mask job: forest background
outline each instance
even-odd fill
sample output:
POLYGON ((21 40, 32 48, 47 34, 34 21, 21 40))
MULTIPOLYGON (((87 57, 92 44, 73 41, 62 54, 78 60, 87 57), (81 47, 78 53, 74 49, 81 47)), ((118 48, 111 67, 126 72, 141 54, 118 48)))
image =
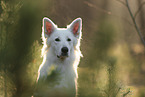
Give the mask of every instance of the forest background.
POLYGON ((66 27, 73 20, 78 17, 81 17, 83 21, 83 30, 82 28, 83 35, 81 43, 81 50, 84 56, 81 60, 78 70, 79 75, 78 84, 78 97, 145 97, 145 46, 144 42, 145 32, 145 0, 34 0, 0 0, 0 97, 30 97, 33 93, 36 82, 38 68, 42 61, 41 54, 42 42, 41 38, 42 18, 44 17, 48 17, 58 25, 58 27, 66 27))

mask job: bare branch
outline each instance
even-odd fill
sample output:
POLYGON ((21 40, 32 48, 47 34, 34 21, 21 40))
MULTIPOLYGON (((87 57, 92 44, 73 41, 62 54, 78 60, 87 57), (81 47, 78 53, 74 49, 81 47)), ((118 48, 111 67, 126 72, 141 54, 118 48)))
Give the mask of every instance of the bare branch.
POLYGON ((117 92, 116 93, 115 97, 117 97, 117 94, 120 92, 121 88, 119 87, 117 92))
POLYGON ((124 2, 120 0, 115 0, 117 1, 124 5, 126 7, 127 7, 125 2, 124 2))
POLYGON ((115 0, 117 1, 124 5, 126 7, 127 7, 128 10, 134 25, 136 30, 138 34, 141 39, 141 40, 145 47, 145 41, 141 32, 138 26, 137 25, 136 21, 135 20, 136 17, 142 7, 145 3, 145 2, 141 4, 136 13, 135 14, 134 16, 131 10, 129 5, 128 0, 124 0, 126 1, 126 3, 120 0, 115 0))
POLYGON ((88 6, 96 9, 102 12, 106 13, 110 15, 111 13, 111 12, 104 9, 98 7, 93 4, 86 1, 83 2, 88 5, 88 6))
POLYGON ((141 40, 145 47, 145 41, 141 32, 138 26, 137 25, 137 24, 131 10, 129 5, 128 0, 126 0, 126 5, 132 20, 134 24, 136 30, 138 34, 141 39, 141 40))
POLYGON ((144 1, 139 7, 135 14, 134 13, 134 17, 135 19, 137 15, 140 11, 145 3, 144 1))
POLYGON ((128 91, 127 92, 123 94, 123 97, 127 96, 130 92, 130 90, 128 91))

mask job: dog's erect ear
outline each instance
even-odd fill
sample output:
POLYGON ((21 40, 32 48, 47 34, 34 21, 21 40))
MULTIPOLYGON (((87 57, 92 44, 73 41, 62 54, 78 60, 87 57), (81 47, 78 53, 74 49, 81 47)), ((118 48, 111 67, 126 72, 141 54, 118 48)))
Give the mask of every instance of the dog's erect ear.
POLYGON ((74 35, 75 37, 79 38, 81 36, 82 24, 82 19, 80 18, 78 18, 74 20, 68 27, 74 35))
POLYGON ((44 17, 43 20, 43 30, 45 35, 50 36, 53 32, 55 30, 56 26, 49 18, 44 17))

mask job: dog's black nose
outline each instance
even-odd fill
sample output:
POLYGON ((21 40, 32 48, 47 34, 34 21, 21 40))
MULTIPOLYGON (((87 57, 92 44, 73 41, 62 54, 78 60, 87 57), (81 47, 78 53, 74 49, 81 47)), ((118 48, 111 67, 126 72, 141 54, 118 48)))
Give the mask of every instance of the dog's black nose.
POLYGON ((66 47, 64 47, 61 49, 62 53, 67 53, 68 52, 68 48, 66 47))

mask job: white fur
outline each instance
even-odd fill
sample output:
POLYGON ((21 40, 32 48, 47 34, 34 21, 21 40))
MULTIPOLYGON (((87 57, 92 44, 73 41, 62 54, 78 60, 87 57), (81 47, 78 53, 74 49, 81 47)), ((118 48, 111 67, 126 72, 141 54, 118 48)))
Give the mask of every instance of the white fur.
POLYGON ((77 77, 78 79, 77 69, 80 59, 80 58, 82 55, 80 49, 80 42, 82 34, 81 30, 82 28, 82 22, 81 18, 78 18, 74 20, 71 24, 66 27, 68 28, 57 28, 57 26, 49 19, 45 17, 43 19, 42 35, 43 43, 44 47, 43 45, 42 51, 43 61, 39 68, 38 73, 38 84, 41 83, 37 88, 36 97, 37 97, 37 95, 43 97, 75 97, 77 94, 77 77), (45 33, 46 31, 45 23, 47 22, 47 21, 52 24, 52 32, 50 35, 45 33), (59 58, 56 56, 61 56, 62 52, 61 50, 63 47, 67 47, 68 49, 68 56, 59 58), (53 75, 53 77, 57 77, 53 80, 57 82, 55 82, 47 80, 47 76, 48 78, 50 74, 51 76, 52 71, 59 72, 58 75, 58 76, 53 75), (78 31, 76 35, 73 34, 73 29, 74 25, 76 22, 80 24, 79 25, 78 31), (59 38, 60 41, 55 41, 56 38, 59 38), (66 40, 69 38, 71 41, 66 40), (47 85, 45 81, 49 82, 47 83, 47 85))

